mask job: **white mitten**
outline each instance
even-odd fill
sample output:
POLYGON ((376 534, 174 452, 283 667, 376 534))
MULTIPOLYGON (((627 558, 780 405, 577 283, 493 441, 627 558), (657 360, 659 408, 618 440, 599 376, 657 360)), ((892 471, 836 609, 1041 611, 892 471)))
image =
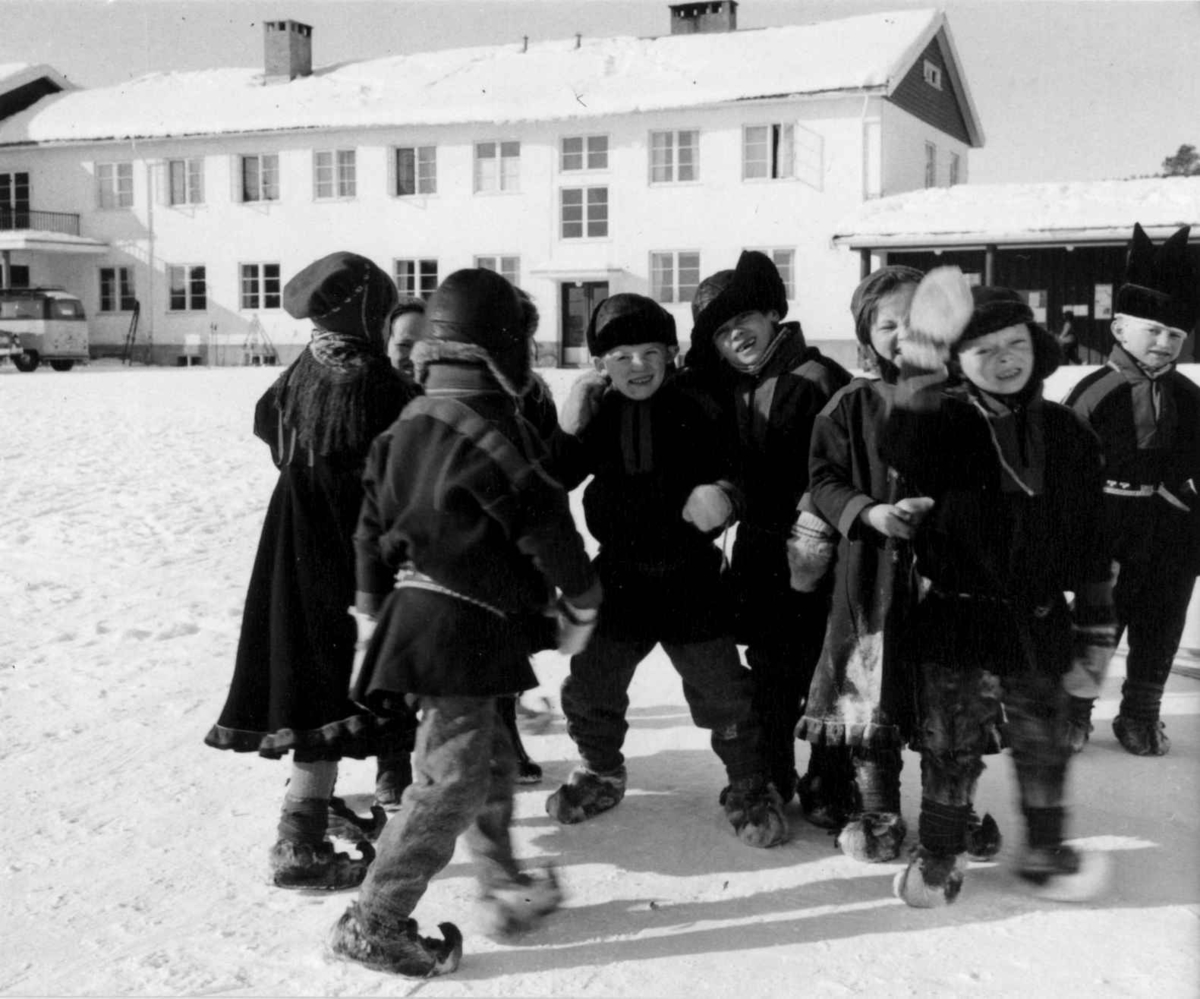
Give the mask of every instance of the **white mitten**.
POLYGON ((577 608, 564 598, 560 598, 555 605, 558 633, 557 652, 568 657, 579 654, 585 649, 598 620, 598 608, 577 608))
POLYGON ((353 694, 359 678, 369 645, 377 626, 377 620, 371 615, 352 607, 347 612, 355 619, 357 632, 353 662, 348 690, 353 694))
POLYGON ((608 378, 600 371, 592 370, 584 373, 573 384, 561 412, 559 419, 560 427, 566 433, 576 437, 589 424, 598 410, 601 398, 609 383, 608 378))
POLYGON ((837 531, 818 516, 804 509, 799 514, 787 543, 787 556, 790 573, 790 584, 792 589, 801 592, 815 592, 835 560, 837 531))
POLYGON ((969 284, 958 267, 949 266, 936 268, 928 272, 918 285, 912 300, 907 327, 900 342, 900 357, 905 364, 930 371, 938 369, 948 357, 952 347, 962 335, 972 316, 974 305, 969 284))
POLYGON ((682 513, 683 519, 691 523, 703 534, 725 526, 733 512, 733 505, 725 491, 719 486, 710 484, 696 486, 689 496, 682 513))
POLYGON ((1117 644, 1117 629, 1115 623, 1098 623, 1087 625, 1074 624, 1073 632, 1072 667, 1063 677, 1063 688, 1071 696, 1084 699, 1096 699, 1099 695, 1117 644))

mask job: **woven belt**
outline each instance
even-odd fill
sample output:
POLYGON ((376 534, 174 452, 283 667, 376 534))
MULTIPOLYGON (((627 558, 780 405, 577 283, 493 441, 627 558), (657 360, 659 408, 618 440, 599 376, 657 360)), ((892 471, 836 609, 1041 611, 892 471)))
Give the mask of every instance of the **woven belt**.
POLYGON ((481 608, 503 620, 507 620, 507 614, 498 608, 484 601, 458 592, 438 583, 424 574, 411 569, 400 569, 395 578, 394 589, 411 588, 421 589, 434 592, 449 596, 481 608))

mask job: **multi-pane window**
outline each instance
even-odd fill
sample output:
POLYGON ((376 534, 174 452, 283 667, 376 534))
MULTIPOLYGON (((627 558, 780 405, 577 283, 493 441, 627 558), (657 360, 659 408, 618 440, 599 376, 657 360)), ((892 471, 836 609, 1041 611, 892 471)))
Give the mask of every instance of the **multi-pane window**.
POLYGON ((937 148, 935 144, 927 142, 925 144, 925 155, 924 188, 930 188, 935 187, 937 182, 936 160, 937 156, 937 148))
POLYGON ((204 204, 204 158, 194 158, 168 160, 169 196, 169 204, 174 205, 204 204))
POLYGON ((280 195, 279 178, 279 154, 243 155, 240 162, 241 173, 241 202, 266 202, 279 200, 280 195))
POLYGON ((395 150, 395 174, 396 180, 395 195, 402 196, 437 194, 436 153, 436 146, 421 146, 419 147, 400 147, 395 150))
POLYGON ((583 188, 565 188, 561 190, 560 221, 560 233, 562 239, 607 237, 609 233, 608 225, 609 209, 607 187, 587 187, 583 188))
POLYGON ((474 192, 512 192, 518 190, 520 157, 520 143, 516 141, 491 141, 475 143, 474 192))
POLYGON ((677 131, 661 131, 651 133, 650 152, 650 179, 652 183, 664 183, 694 181, 698 179, 699 151, 698 130, 681 130, 677 131))
POLYGON ((489 256, 475 256, 475 267, 497 272, 512 284, 519 285, 520 281, 520 256, 489 256))
POLYGON ((204 311, 207 306, 206 269, 204 265, 172 265, 167 268, 169 293, 169 311, 204 311))
POLYGON ((133 206, 133 163, 100 163, 96 165, 97 203, 100 208, 127 208, 133 206))
POLYGON ((782 179, 795 177, 795 138, 793 125, 778 123, 758 126, 747 126, 743 133, 743 179, 782 179))
POLYGON ((588 135, 565 137, 561 140, 561 157, 560 162, 562 171, 594 170, 604 170, 608 168, 608 135, 588 135))
POLYGON ((7 211, 27 213, 30 207, 30 189, 29 174, 25 172, 8 173, 0 173, 0 218, 7 211))
POLYGON ((746 247, 763 253, 771 259, 775 265, 785 286, 786 296, 790 301, 796 298, 794 279, 795 250, 788 248, 776 248, 746 247))
POLYGON ((438 286, 438 261, 434 259, 395 259, 394 264, 394 279, 400 294, 428 298, 438 286))
POLYGON ((669 252, 655 252, 651 254, 651 295, 657 301, 663 303, 679 302, 684 303, 691 302, 700 279, 700 253, 696 251, 685 251, 669 252))
POLYGON ((132 311, 137 305, 134 289, 132 269, 127 267, 101 267, 99 271, 100 292, 99 297, 99 312, 132 311))
POLYGON ((959 154, 951 153, 949 161, 949 167, 948 182, 951 187, 960 183, 960 175, 961 163, 959 154))
POLYGON ((318 151, 314 153, 314 197, 318 199, 341 198, 353 198, 356 194, 356 151, 352 149, 318 151))
POLYGON ((270 309, 278 309, 281 305, 280 263, 251 263, 241 265, 240 307, 247 310, 270 309))

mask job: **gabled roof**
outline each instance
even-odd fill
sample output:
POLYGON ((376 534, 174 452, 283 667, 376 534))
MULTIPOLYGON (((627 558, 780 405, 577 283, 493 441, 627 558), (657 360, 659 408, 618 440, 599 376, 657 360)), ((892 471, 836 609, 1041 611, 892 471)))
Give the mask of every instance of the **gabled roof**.
POLYGON ((916 191, 866 202, 835 228, 834 243, 857 249, 887 249, 1054 243, 1125 243, 1136 221, 1156 240, 1189 223, 1197 228, 1193 238, 1200 238, 1200 177, 1162 177, 1115 181, 984 185, 970 184, 916 191))
POLYGON ((9 63, 0 65, 0 120, 16 115, 48 95, 77 88, 50 66, 43 64, 9 63))
MULTIPOLYGON (((531 44, 525 52, 519 44, 439 51, 334 65, 290 82, 264 85, 262 70, 230 69, 154 74, 127 83, 50 97, 0 125, 0 145, 261 132, 284 130, 573 119, 754 100, 864 92, 888 94, 947 22, 937 10, 906 10, 804 25, 696 35, 570 39, 531 44)), ((979 128, 972 107, 963 112, 979 128)))

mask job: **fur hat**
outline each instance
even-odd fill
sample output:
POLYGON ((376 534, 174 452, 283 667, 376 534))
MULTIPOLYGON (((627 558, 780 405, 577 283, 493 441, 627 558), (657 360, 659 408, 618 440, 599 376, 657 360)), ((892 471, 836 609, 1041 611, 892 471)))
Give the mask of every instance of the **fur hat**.
POLYGON ((675 321, 672 315, 651 299, 641 295, 629 293, 618 293, 600 302, 592 313, 586 334, 587 345, 592 356, 599 358, 619 346, 653 342, 673 346, 678 344, 675 321))
POLYGON ((860 282, 852 294, 850 308, 855 324, 855 333, 859 342, 865 346, 871 346, 870 331, 875 319, 880 300, 900 287, 909 284, 916 286, 924 276, 922 272, 914 268, 901 265, 886 265, 875 270, 860 282))
POLYGON ((734 272, 731 268, 718 271, 701 281, 695 290, 691 304, 692 319, 694 323, 702 311, 722 292, 727 288, 733 277, 734 272))
POLYGON ((781 321, 788 310, 786 289, 777 268, 770 258, 758 251, 743 251, 731 278, 725 288, 705 306, 701 308, 696 318, 692 333, 693 343, 701 339, 710 339, 720 327, 733 318, 747 312, 776 312, 781 321))
POLYGON ((1114 312, 1135 316, 1188 332, 1195 326, 1197 315, 1197 277, 1193 269, 1188 248, 1190 225, 1181 228, 1157 248, 1140 225, 1135 223, 1132 239, 1129 245, 1124 284, 1118 289, 1114 312))
POLYGON ((283 290, 283 307, 294 318, 310 318, 318 328, 365 340, 379 340, 382 348, 385 323, 395 306, 398 297, 395 285, 385 272, 367 258, 351 252, 339 251, 321 258, 305 267, 288 281, 283 290))
POLYGON ((975 306, 970 321, 952 349, 955 355, 977 338, 1016 325, 1025 325, 1029 330, 1034 352, 1034 369, 1029 383, 1038 385, 1061 364, 1061 353, 1056 339, 1042 326, 1035 322, 1032 311, 1016 291, 1008 288, 991 286, 975 286, 970 289, 975 306))

